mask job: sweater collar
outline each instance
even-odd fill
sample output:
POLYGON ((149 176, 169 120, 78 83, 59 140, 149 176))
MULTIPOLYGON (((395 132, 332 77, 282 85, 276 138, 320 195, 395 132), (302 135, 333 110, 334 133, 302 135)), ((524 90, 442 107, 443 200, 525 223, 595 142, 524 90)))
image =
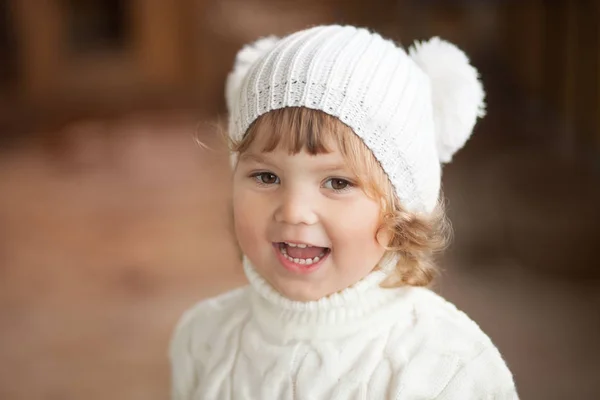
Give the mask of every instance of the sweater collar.
POLYGON ((252 288, 252 306, 254 319, 272 340, 287 342, 297 340, 338 339, 365 328, 372 332, 401 317, 400 311, 409 312, 411 307, 408 295, 411 287, 393 288, 383 288, 379 285, 388 277, 389 268, 393 268, 396 262, 395 258, 380 263, 380 267, 352 286, 334 294, 315 301, 303 302, 290 300, 279 293, 256 271, 247 258, 244 258, 244 270, 252 288))

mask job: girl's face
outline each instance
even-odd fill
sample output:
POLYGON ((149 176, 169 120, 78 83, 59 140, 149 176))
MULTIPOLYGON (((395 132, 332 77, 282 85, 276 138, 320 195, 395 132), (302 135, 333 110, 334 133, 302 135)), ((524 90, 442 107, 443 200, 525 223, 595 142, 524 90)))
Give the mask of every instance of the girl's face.
POLYGON ((357 181, 346 165, 339 148, 333 143, 327 146, 332 150, 325 154, 310 155, 304 150, 292 155, 286 149, 278 148, 271 152, 262 152, 252 145, 240 156, 234 175, 233 186, 233 203, 235 230, 240 247, 256 269, 270 284, 284 296, 293 300, 308 301, 316 300, 349 287, 370 273, 384 255, 385 250, 377 239, 377 232, 380 225, 381 208, 379 202, 367 196, 357 185, 357 181))

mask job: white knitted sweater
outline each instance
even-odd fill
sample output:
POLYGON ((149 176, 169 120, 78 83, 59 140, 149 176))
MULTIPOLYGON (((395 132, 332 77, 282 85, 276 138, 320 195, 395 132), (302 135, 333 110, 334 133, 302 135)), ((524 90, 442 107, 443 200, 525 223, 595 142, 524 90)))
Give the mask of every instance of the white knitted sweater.
POLYGON ((427 289, 410 287, 393 289, 381 289, 379 284, 385 277, 382 272, 375 271, 351 288, 315 302, 301 303, 284 298, 265 282, 247 262, 244 266, 250 285, 199 303, 184 314, 177 327, 171 343, 170 354, 172 366, 172 399, 177 400, 204 399, 324 399, 395 399, 399 400, 436 399, 468 400, 493 399, 517 399, 513 378, 497 349, 475 323, 451 304, 427 289))

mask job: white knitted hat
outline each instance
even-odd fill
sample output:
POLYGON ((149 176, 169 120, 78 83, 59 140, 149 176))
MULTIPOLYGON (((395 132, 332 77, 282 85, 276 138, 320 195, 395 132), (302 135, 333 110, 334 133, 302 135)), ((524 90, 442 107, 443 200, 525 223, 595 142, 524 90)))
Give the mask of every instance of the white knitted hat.
POLYGON ((463 52, 450 43, 434 38, 427 42, 415 44, 408 54, 392 42, 365 29, 348 26, 315 26, 280 39, 273 37, 264 38, 243 48, 237 56, 234 68, 227 80, 226 97, 229 113, 229 135, 236 140, 241 139, 251 124, 260 116, 270 111, 287 107, 305 107, 322 111, 338 118, 352 129, 373 153, 389 178, 403 207, 412 212, 431 212, 438 201, 441 178, 441 162, 449 162, 453 154, 464 145, 471 133, 477 118, 484 115, 484 92, 477 73, 463 52))

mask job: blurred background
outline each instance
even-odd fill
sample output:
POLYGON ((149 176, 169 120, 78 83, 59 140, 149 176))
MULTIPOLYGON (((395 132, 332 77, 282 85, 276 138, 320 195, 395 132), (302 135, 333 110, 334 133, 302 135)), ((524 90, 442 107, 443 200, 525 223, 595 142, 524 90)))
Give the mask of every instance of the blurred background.
POLYGON ((488 93, 488 116, 477 126, 475 135, 444 172, 444 188, 456 238, 440 263, 445 272, 435 288, 474 318, 499 347, 512 370, 522 399, 600 399, 600 230, 600 4, 591 0, 287 0, 4 0, 0 2, 0 360, 0 399, 166 399, 169 392, 168 339, 181 312, 198 300, 245 283, 230 230, 228 161, 220 132, 226 119, 222 86, 239 47, 263 35, 287 33, 321 23, 349 23, 370 27, 405 45, 437 34, 461 46, 480 70, 488 93))

